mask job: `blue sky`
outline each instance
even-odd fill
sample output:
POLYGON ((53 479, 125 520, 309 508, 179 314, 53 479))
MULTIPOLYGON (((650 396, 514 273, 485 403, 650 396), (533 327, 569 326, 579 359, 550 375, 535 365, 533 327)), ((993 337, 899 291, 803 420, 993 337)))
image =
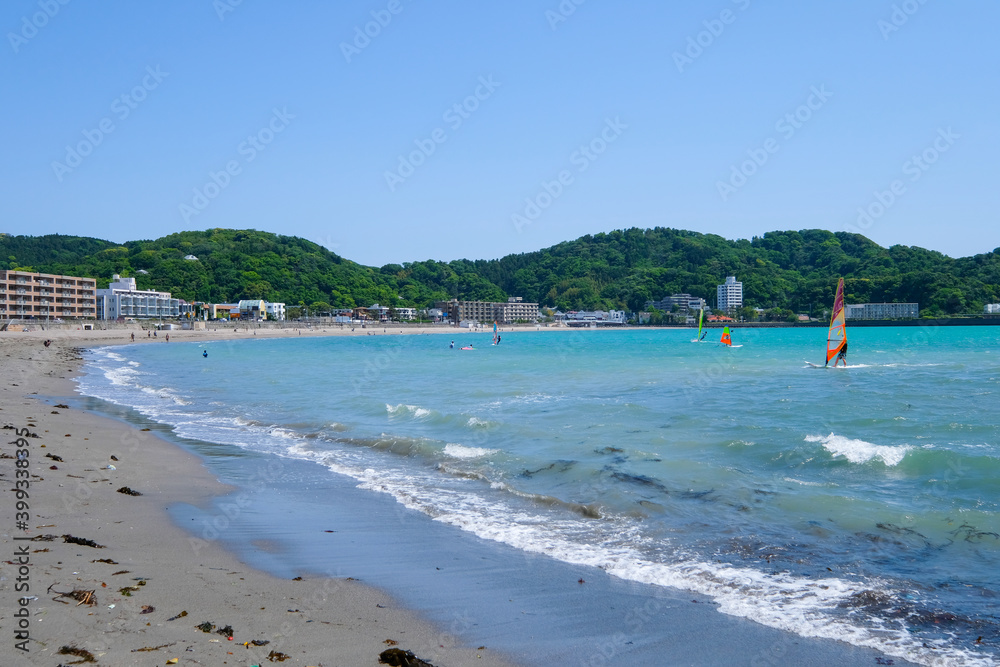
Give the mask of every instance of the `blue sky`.
POLYGON ((860 232, 883 245, 918 245, 961 257, 1000 247, 998 164, 1000 151, 1000 50, 995 35, 1000 5, 984 0, 950 3, 939 0, 847 0, 836 3, 769 3, 753 0, 690 3, 529 0, 513 3, 400 0, 347 1, 181 0, 159 3, 7 0, 0 10, 0 85, 4 159, 0 161, 0 231, 16 234, 79 234, 124 241, 212 227, 253 228, 309 238, 352 260, 372 265, 423 259, 489 258, 537 249, 586 234, 628 227, 667 226, 744 239, 773 230, 814 228, 860 232))

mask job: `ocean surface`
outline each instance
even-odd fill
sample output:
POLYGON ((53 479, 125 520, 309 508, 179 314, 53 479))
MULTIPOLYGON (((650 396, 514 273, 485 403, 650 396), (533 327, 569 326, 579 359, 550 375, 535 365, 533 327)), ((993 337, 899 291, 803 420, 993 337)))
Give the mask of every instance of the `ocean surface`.
MULTIPOLYGON (((718 611, 806 637, 834 638, 921 664, 996 665, 1000 659, 1000 327, 909 327, 849 328, 849 367, 813 368, 824 356, 826 329, 733 329, 734 350, 715 343, 720 332, 711 329, 708 342, 694 343, 692 330, 503 332, 500 346, 490 346, 491 333, 249 340, 108 347, 90 350, 80 392, 112 403, 245 463, 247 477, 266 460, 298 461, 286 500, 273 506, 287 515, 296 488, 338 480, 400 508, 396 521, 427 517, 459 536, 481 540, 649 587, 674 587, 714 599, 718 611)), ((307 502, 320 506, 336 498, 312 495, 307 502)))

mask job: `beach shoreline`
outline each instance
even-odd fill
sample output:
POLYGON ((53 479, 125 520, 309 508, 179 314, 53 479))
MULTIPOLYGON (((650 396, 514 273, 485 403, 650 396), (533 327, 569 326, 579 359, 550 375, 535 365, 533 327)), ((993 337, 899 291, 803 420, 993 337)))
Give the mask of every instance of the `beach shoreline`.
MULTIPOLYGON (((72 662, 89 653, 99 665, 161 665, 176 657, 179 664, 259 664, 288 655, 290 665, 378 665, 380 652, 392 648, 407 650, 435 665, 511 665, 493 650, 462 646, 455 637, 401 606, 384 592, 345 577, 332 579, 302 571, 300 580, 281 579, 246 566, 218 543, 198 539, 175 524, 164 509, 179 502, 206 508, 213 499, 234 491, 211 475, 197 456, 145 430, 59 402, 77 394, 72 380, 83 364, 77 348, 131 343, 129 330, 68 331, 53 330, 0 333, 0 361, 6 381, 0 395, 0 418, 12 444, 3 447, 3 540, 5 553, 17 556, 0 564, 4 664, 47 665, 72 662), (26 450, 30 485, 24 488, 28 530, 17 530, 16 461, 16 450, 26 450), (194 626, 207 622, 207 633, 194 626), (18 582, 21 565, 28 569, 18 582)), ((224 334, 198 338, 199 332, 170 331, 171 340, 219 340, 224 334)))

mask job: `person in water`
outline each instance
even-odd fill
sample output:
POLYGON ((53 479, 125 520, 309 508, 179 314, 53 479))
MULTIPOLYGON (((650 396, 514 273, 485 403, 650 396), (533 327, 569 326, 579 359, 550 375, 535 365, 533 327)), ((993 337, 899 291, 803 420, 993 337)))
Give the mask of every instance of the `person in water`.
POLYGON ((208 357, 208 353, 207 350, 204 350, 203 353, 203 357, 207 358, 208 357))
POLYGON ((843 361, 845 368, 847 365, 846 357, 848 348, 848 344, 846 340, 845 340, 844 344, 840 351, 836 360, 835 361, 835 368, 838 362, 843 361))
POLYGON ((455 345, 454 341, 451 341, 450 348, 451 349, 453 349, 455 345))

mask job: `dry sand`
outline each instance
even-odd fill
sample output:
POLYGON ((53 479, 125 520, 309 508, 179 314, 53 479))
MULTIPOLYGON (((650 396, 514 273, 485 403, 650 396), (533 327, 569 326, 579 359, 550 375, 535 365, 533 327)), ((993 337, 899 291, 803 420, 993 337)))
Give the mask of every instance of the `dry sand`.
MULTIPOLYGON (((378 655, 390 646, 409 651, 435 665, 510 665, 489 647, 460 647, 451 635, 402 608, 387 594, 349 579, 279 579, 250 568, 215 544, 200 542, 172 523, 164 509, 178 501, 206 507, 211 497, 231 490, 212 477, 195 456, 152 434, 89 412, 61 407, 59 398, 75 394, 71 378, 80 366, 79 346, 128 342, 134 332, 137 344, 166 343, 165 332, 150 340, 142 330, 79 331, 71 329, 0 333, 0 423, 4 428, 0 477, 3 556, 0 560, 0 665, 70 665, 85 654, 60 654, 60 650, 88 651, 98 665, 285 665, 289 666, 379 665, 378 655), (26 498, 27 530, 17 529, 17 473, 26 469, 30 474, 26 498), (28 468, 17 468, 17 449, 27 450, 28 468), (94 541, 97 547, 67 541, 65 536, 94 541), (27 624, 27 640, 18 637, 19 624, 27 624), (215 628, 206 633, 195 626, 207 622, 215 628), (31 433, 19 443, 17 428, 31 433), (119 492, 124 486, 140 493, 134 496, 119 492), (232 638, 218 630, 232 627, 232 638)), ((246 338, 254 333, 226 331, 170 331, 171 340, 246 338)), ((309 331, 258 329, 257 336, 349 334, 349 330, 309 331)), ((407 333, 450 332, 454 330, 408 328, 407 333)))

